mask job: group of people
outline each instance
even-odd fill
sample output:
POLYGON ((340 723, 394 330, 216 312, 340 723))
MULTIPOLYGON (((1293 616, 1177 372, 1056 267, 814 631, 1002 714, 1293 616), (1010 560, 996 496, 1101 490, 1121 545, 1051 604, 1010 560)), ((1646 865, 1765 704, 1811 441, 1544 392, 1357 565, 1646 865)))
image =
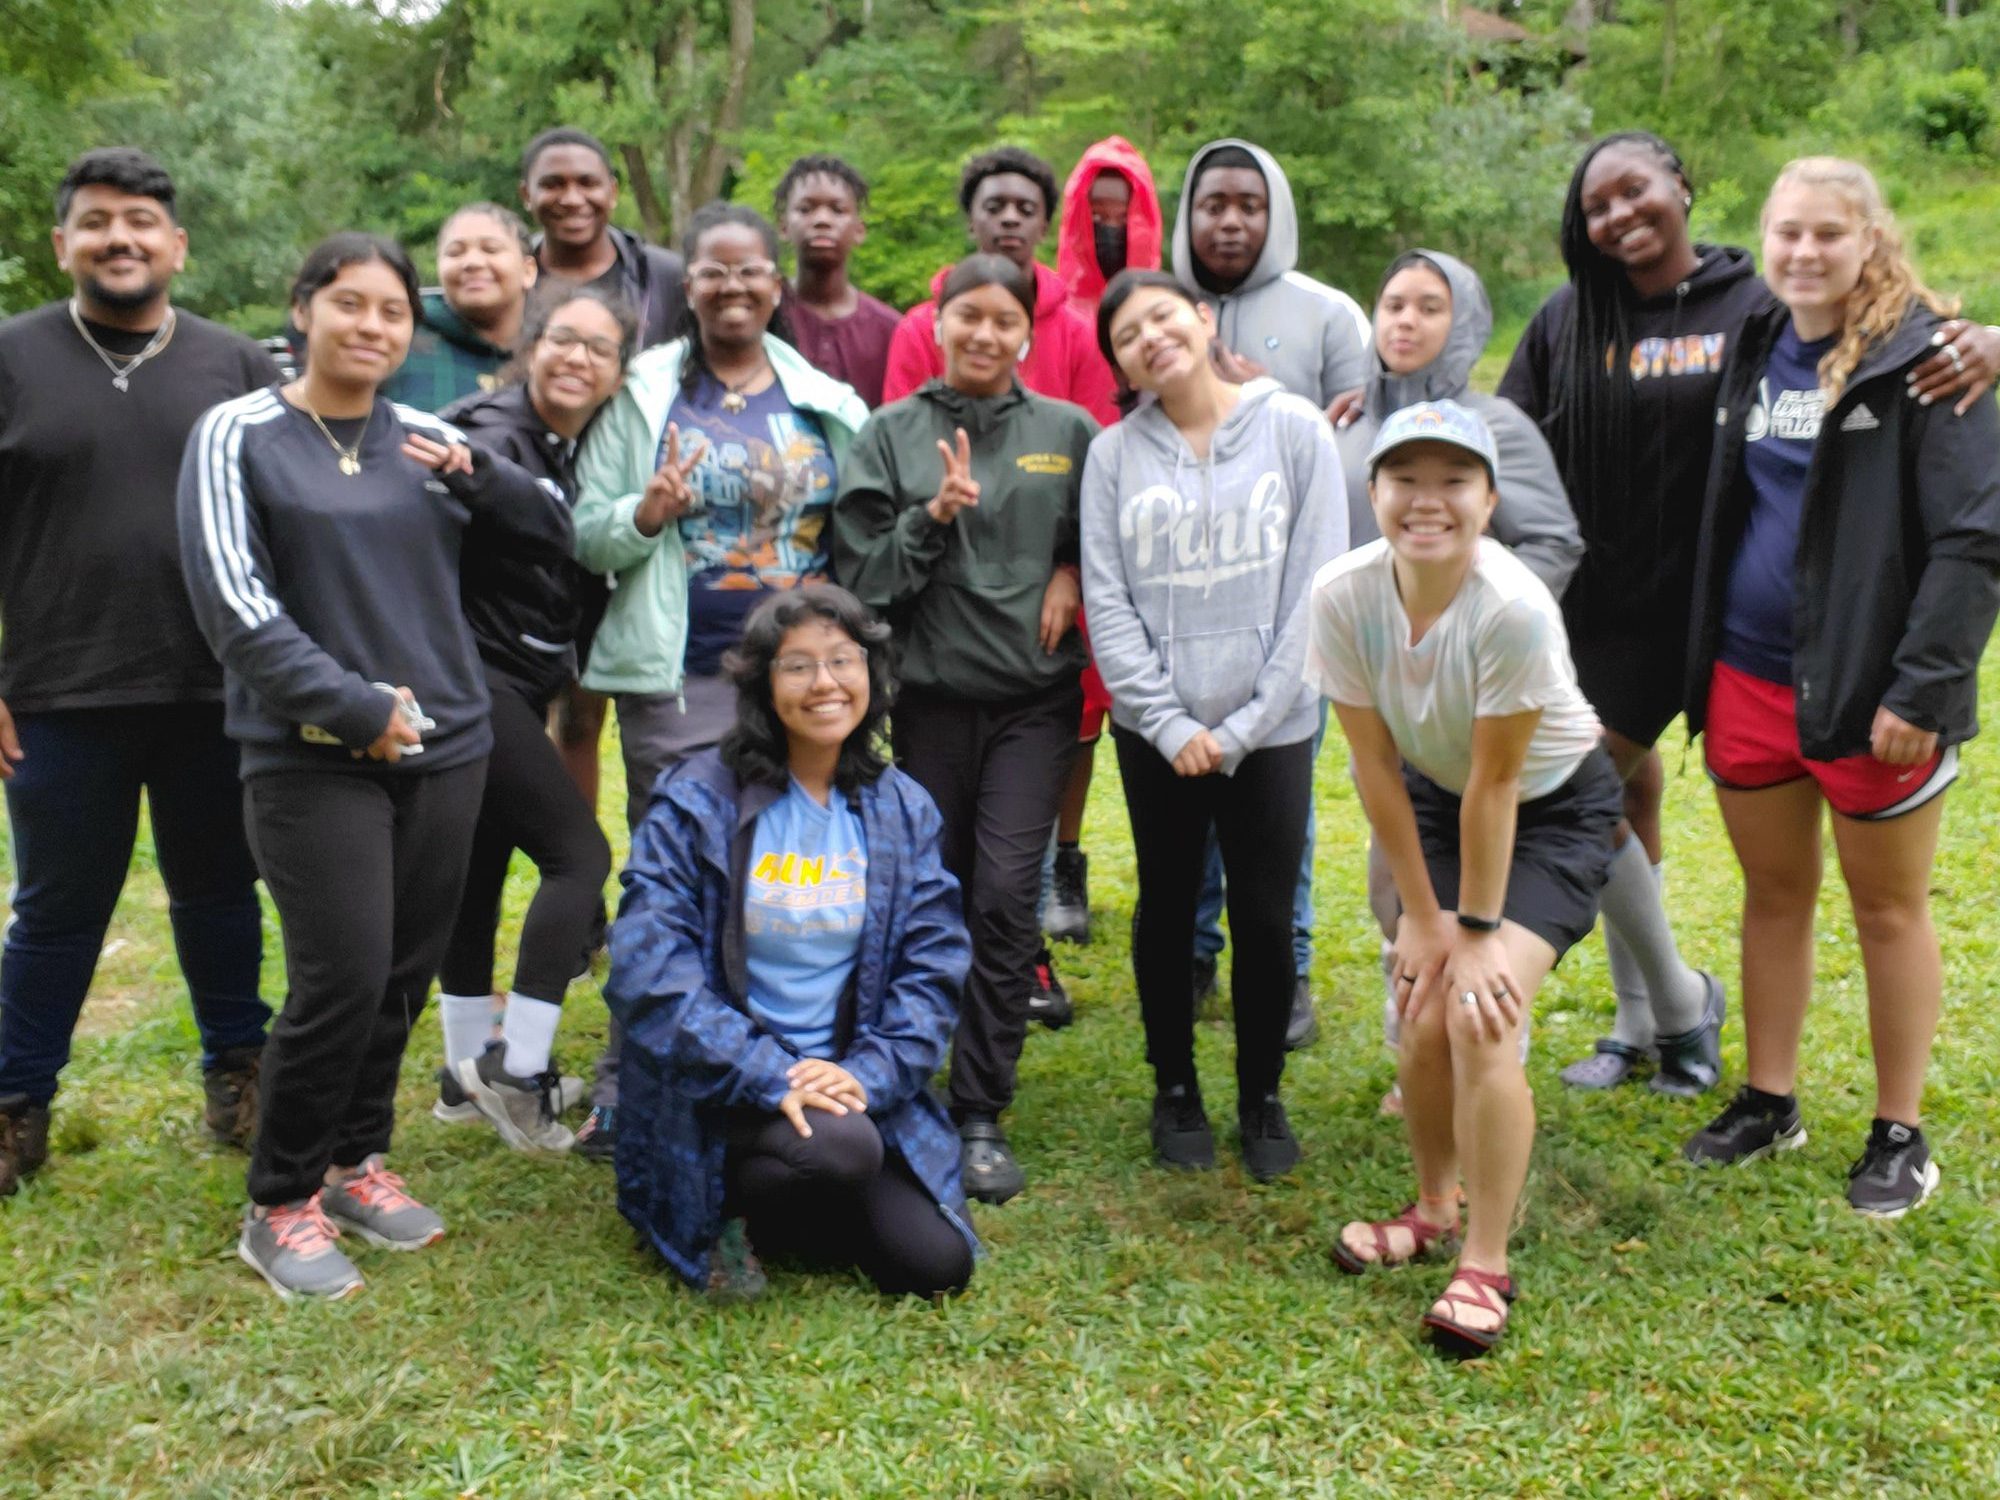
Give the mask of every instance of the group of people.
POLYGON ((516 1149, 611 1158, 620 1210, 678 1274, 720 1300, 756 1295, 773 1254, 860 1267, 884 1292, 938 1295, 967 1285, 979 1250, 967 1199, 1003 1204, 1027 1183, 1004 1124, 1029 1023, 1070 1020, 1046 936, 1089 936, 1081 812, 1107 714, 1137 859, 1133 954, 1161 1165, 1201 1171, 1218 1159, 1193 1041, 1229 920, 1239 1156, 1265 1182, 1302 1158, 1280 1091, 1287 1050, 1310 1041, 1314 767, 1331 703, 1370 828, 1369 890, 1417 1195, 1398 1215, 1345 1224, 1332 1256, 1354 1274, 1457 1253, 1425 1324, 1443 1349, 1477 1355, 1501 1339, 1516 1293, 1506 1250, 1534 1136, 1527 1021, 1544 977, 1604 917, 1617 1019, 1565 1084, 1700 1096, 1721 1082, 1725 986, 1683 961, 1664 913, 1658 739, 1683 712, 1703 746, 1745 882, 1741 988, 1749 1081, 1683 1148, 1692 1162, 1742 1163, 1804 1141, 1794 1082, 1810 984, 1822 806, 1828 806, 1867 969, 1878 1101, 1847 1195, 1860 1212, 1899 1217, 1936 1187, 1920 1099, 1942 988, 1927 880, 2000 591, 2000 330, 1972 326, 1920 281, 1867 170, 1825 157, 1791 163, 1764 203, 1761 278, 1749 252, 1691 239, 1692 181, 1667 143, 1633 131, 1594 142, 1572 175, 1560 236, 1569 278, 1534 317, 1494 397, 1469 389, 1493 319, 1474 269, 1435 249, 1399 254, 1367 307, 1298 272, 1298 216, 1279 162, 1233 138, 1194 153, 1170 232, 1145 158, 1120 137, 1093 145, 1067 180, 1017 146, 974 157, 958 192, 972 249, 901 316, 848 279, 868 186, 837 156, 802 156, 778 183, 772 216, 720 201, 692 215, 677 255, 618 230, 609 153, 567 126, 537 135, 520 162, 523 208, 470 203, 441 227, 433 292, 392 240, 337 233, 306 256, 289 299, 298 374, 170 300, 188 246, 167 172, 131 147, 86 152, 57 188, 54 246, 76 295, 0 325, 0 747, 17 887, 0 970, 0 1194, 44 1164, 55 1085, 131 853, 143 787, 203 1050, 207 1128, 251 1151, 239 1255, 282 1295, 344 1296, 363 1282, 340 1239, 417 1250, 446 1227, 388 1166, 398 1075, 415 1017, 440 983, 439 1119, 487 1121, 516 1149), (588 1086, 553 1063, 564 997, 608 941, 611 1038, 588 1086), (612 922, 596 778, 607 704, 617 715, 632 844, 612 922), (537 869, 510 984, 494 988, 502 887, 516 850, 537 869), (282 926, 288 993, 275 1021, 258 993, 260 877, 282 926))

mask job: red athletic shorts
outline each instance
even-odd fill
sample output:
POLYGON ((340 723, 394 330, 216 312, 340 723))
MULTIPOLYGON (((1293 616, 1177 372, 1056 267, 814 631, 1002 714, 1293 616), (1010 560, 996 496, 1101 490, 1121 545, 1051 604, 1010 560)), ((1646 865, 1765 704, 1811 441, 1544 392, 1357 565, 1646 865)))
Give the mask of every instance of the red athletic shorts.
MULTIPOLYGON (((1111 706, 1112 700, 1093 659, 1087 663, 1081 678, 1083 702, 1079 739, 1079 743, 1092 743, 1101 737, 1106 716, 1111 706)), ((1079 607, 1077 625, 1088 649, 1088 632, 1083 610, 1079 607)))
POLYGON ((1717 661, 1711 679, 1704 739, 1706 769, 1717 786, 1740 791, 1762 790, 1811 776, 1835 811, 1856 820, 1884 820, 1912 811, 1937 796, 1957 777, 1957 747, 1946 748, 1925 763, 1896 767, 1865 753, 1829 761, 1805 758, 1797 733, 1794 690, 1786 685, 1770 682, 1717 661))

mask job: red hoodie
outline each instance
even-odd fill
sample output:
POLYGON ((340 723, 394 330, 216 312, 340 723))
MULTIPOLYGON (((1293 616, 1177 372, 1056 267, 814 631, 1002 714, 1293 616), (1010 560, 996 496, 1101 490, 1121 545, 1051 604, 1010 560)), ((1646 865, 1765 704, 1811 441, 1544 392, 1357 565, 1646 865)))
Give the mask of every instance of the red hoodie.
POLYGON ((1106 283, 1097 259, 1088 195, 1095 180, 1106 171, 1119 172, 1132 186, 1127 223, 1127 268, 1153 270, 1160 269, 1163 238, 1163 217, 1156 187, 1146 159, 1123 137, 1115 135, 1091 145, 1082 156, 1065 184, 1056 269, 1071 289, 1070 306, 1094 331, 1098 304, 1106 283))
MULTIPOLYGON (((1017 369, 1021 384, 1040 395, 1079 404, 1101 424, 1109 425, 1118 419, 1114 379, 1097 348, 1094 327, 1069 308, 1069 285, 1051 269, 1036 263, 1037 296, 1031 345, 1017 369)), ((933 298, 916 305, 903 318, 891 339, 882 395, 884 404, 901 399, 944 373, 943 354, 935 333, 936 298, 951 267, 941 269, 932 281, 933 298)))

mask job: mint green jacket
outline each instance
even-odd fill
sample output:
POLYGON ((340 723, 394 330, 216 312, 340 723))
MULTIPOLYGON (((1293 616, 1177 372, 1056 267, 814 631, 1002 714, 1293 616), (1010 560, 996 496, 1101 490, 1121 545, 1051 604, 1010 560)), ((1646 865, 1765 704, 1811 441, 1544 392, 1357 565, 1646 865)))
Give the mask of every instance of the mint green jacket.
MULTIPOLYGON (((605 618, 594 639, 582 679, 586 687, 608 694, 674 695, 681 691, 687 631, 688 593, 685 555, 677 525, 665 525, 657 536, 641 535, 633 520, 647 482, 655 472, 669 414, 679 390, 687 344, 683 338, 648 350, 633 359, 622 388, 594 421, 578 459, 579 496, 574 513, 577 559, 589 570, 610 576, 614 584, 605 618)), ((763 346, 785 395, 795 407, 813 412, 820 420, 838 469, 854 434, 870 414, 861 398, 848 386, 821 373, 790 345, 767 334, 763 346)))

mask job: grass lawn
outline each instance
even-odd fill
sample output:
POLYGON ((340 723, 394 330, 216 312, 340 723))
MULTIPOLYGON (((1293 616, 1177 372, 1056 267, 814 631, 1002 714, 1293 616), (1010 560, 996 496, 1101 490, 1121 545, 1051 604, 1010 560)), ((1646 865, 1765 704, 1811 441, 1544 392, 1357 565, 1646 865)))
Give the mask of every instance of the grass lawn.
MULTIPOLYGON (((369 1290, 339 1306, 282 1306, 233 1256, 244 1161, 203 1138, 195 1048, 149 847, 126 890, 57 1110, 52 1163, 0 1213, 0 1495, 576 1496, 1905 1495, 1987 1497, 2000 1491, 1999 1017, 1989 1006, 1999 796, 1988 742, 1972 745, 1935 880, 1949 995, 1928 1108, 1944 1184, 1936 1201, 1898 1227, 1859 1220, 1841 1195, 1872 1104, 1861 975, 1836 880, 1827 898, 1804 1097, 1811 1144, 1777 1163, 1697 1177, 1678 1163, 1677 1143, 1720 1102, 1567 1095, 1554 1076, 1608 1024, 1609 988, 1597 940, 1574 952, 1541 995, 1531 1070, 1543 1117, 1515 1255, 1524 1293, 1504 1352, 1473 1368, 1442 1363, 1415 1336, 1439 1268, 1352 1279, 1336 1273, 1326 1248, 1344 1217, 1395 1210, 1411 1192, 1400 1130, 1375 1114, 1392 1067, 1379 1041, 1375 948, 1362 893, 1363 827, 1336 735, 1319 763, 1319 983, 1325 1036, 1289 1067, 1286 1090, 1308 1157, 1291 1179, 1258 1188, 1235 1166, 1229 1123, 1220 1171, 1169 1177, 1147 1164, 1147 1075, 1126 946, 1133 866, 1114 763, 1102 761, 1088 829, 1097 941, 1059 954, 1081 1016, 1070 1031, 1030 1036, 1011 1128, 1031 1189, 977 1220, 990 1250, 968 1295, 944 1307, 879 1300, 858 1278, 778 1270, 763 1303, 712 1310, 641 1252, 613 1208, 608 1167, 513 1156, 490 1134, 428 1117, 439 1032, 425 1020, 405 1070, 395 1164, 452 1227, 439 1247, 407 1258, 359 1247, 369 1290)), ((1691 958, 1734 979, 1737 880, 1698 761, 1669 749, 1669 899, 1691 958)), ((604 1033, 595 984, 573 990, 562 1055, 582 1072, 604 1033)), ((1232 1121, 1229 1032, 1204 1026, 1200 1056, 1218 1123, 1232 1121)), ((1740 1028, 1731 1019, 1729 1087, 1741 1074, 1740 1028)), ((266 992, 282 990, 272 927, 266 992)), ((604 808, 622 806, 612 754, 604 808)))

